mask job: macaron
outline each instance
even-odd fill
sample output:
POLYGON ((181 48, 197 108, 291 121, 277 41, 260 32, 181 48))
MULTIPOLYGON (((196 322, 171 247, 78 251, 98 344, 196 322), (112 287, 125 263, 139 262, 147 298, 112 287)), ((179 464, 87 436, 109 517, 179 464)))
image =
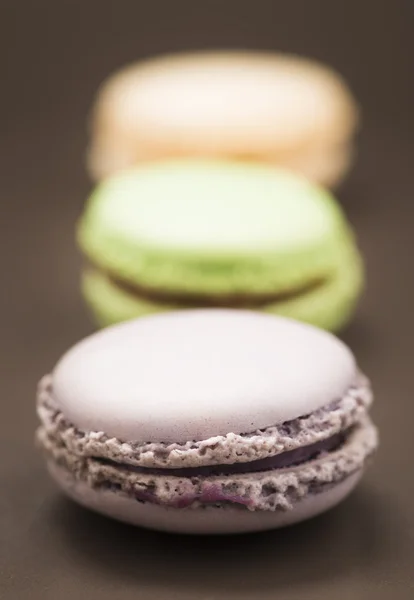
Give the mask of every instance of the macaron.
POLYGON ((78 241, 87 261, 83 277, 83 292, 98 324, 105 326, 151 313, 181 308, 214 307, 246 308, 274 313, 300 320, 331 330, 338 330, 351 318, 362 288, 363 274, 361 259, 350 226, 334 198, 324 190, 293 173, 261 164, 226 161, 177 160, 154 163, 123 172, 99 184, 88 200, 78 227, 78 241))
POLYGON ((99 89, 92 112, 88 165, 92 177, 98 180, 145 161, 182 157, 235 159, 260 161, 294 170, 310 179, 327 186, 336 186, 344 176, 352 162, 354 141, 358 123, 358 109, 352 94, 340 76, 330 68, 312 60, 290 55, 271 53, 233 51, 229 52, 201 52, 162 56, 130 65, 110 77, 99 89))
POLYGON ((245 310, 201 309, 157 315, 114 326, 90 336, 70 349, 39 385, 37 408, 41 423, 36 440, 44 452, 51 475, 68 495, 86 507, 129 523, 155 529, 186 533, 235 533, 275 528, 310 518, 336 505, 353 490, 377 444, 377 431, 368 414, 373 395, 368 379, 361 373, 350 350, 332 334, 295 321, 245 310))

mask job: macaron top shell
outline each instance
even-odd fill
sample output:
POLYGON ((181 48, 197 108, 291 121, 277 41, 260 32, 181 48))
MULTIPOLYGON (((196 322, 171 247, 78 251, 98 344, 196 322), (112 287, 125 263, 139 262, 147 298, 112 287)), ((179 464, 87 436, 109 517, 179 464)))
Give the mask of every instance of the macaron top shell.
POLYGON ((164 56, 132 65, 112 77, 102 88, 95 114, 96 125, 103 137, 115 134, 124 140, 124 152, 130 139, 131 153, 139 159, 141 142, 143 155, 151 155, 151 147, 156 155, 163 151, 172 155, 186 152, 199 153, 225 151, 237 155, 241 149, 250 149, 251 154, 267 152, 275 154, 318 140, 343 139, 356 126, 357 112, 354 100, 340 77, 330 69, 313 61, 294 56, 255 52, 196 52, 198 53, 164 56))
POLYGON ((76 345, 60 360, 53 373, 53 393, 56 403, 65 416, 80 430, 102 432, 123 441, 180 443, 234 433, 247 433, 305 415, 341 397, 355 381, 357 370, 353 355, 345 345, 332 335, 305 324, 249 311, 203 309, 158 315, 118 325, 95 334, 76 345))
POLYGON ((330 274, 336 264, 339 240, 349 235, 343 214, 329 193, 297 176, 285 171, 250 163, 203 161, 170 161, 144 166, 120 174, 99 185, 89 200, 79 228, 79 243, 93 263, 127 281, 149 287, 200 293, 260 292, 283 291, 330 274))

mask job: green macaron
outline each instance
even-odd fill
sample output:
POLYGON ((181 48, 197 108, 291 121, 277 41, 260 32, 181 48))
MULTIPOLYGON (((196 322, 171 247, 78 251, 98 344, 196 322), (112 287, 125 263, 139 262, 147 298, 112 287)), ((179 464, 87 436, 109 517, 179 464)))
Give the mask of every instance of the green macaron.
POLYGON ((338 204, 328 192, 289 172, 251 163, 182 160, 150 164, 118 175, 100 184, 89 198, 78 228, 78 240, 88 262, 83 275, 83 292, 99 323, 103 326, 157 311, 204 306, 225 306, 255 309, 287 316, 336 331, 350 319, 362 287, 363 275, 362 263, 350 228, 338 204))

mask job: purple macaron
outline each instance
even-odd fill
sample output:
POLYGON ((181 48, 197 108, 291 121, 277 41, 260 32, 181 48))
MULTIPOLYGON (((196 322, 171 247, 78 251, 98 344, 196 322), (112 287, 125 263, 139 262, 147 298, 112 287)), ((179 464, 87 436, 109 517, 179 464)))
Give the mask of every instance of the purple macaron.
POLYGON ((204 309, 162 314, 132 321, 98 332, 74 346, 39 383, 37 410, 41 423, 36 436, 53 477, 68 495, 89 508, 127 522, 156 529, 187 533, 233 533, 268 529, 291 524, 323 512, 341 501, 355 486, 377 445, 377 432, 367 413, 373 399, 369 382, 359 370, 351 351, 333 335, 302 323, 249 311, 204 309))

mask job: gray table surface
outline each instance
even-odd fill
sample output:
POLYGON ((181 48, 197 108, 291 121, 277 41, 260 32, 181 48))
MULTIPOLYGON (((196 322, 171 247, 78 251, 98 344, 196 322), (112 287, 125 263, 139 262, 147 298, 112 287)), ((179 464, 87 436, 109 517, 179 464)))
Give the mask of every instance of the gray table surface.
POLYGON ((245 0, 222 2, 72 0, 3 1, 0 9, 1 113, 1 247, 2 273, 1 314, 0 529, 0 598, 9 600, 134 599, 220 600, 261 598, 366 600, 411 599, 414 595, 413 361, 412 356, 414 289, 413 266, 414 47, 413 28, 414 5, 408 1, 281 1, 245 0), (343 505, 314 521, 285 530, 227 539, 182 538, 129 528, 87 512, 63 498, 48 479, 39 455, 33 449, 35 383, 69 345, 93 330, 79 294, 78 283, 80 260, 73 241, 74 225, 90 186, 82 164, 86 142, 86 116, 96 86, 112 69, 133 58, 164 51, 216 46, 278 49, 307 54, 336 66, 349 80, 362 105, 364 126, 360 135, 357 167, 338 194, 356 229, 367 261, 368 287, 355 321, 343 335, 374 382, 376 394, 375 419, 381 429, 382 447, 361 486, 343 505))

